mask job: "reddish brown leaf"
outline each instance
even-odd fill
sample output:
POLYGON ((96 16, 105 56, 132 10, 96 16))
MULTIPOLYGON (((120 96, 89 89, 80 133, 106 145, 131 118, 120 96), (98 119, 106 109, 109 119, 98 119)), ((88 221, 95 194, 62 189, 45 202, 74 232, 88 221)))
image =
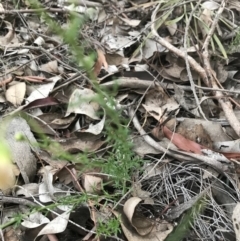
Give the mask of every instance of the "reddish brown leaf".
POLYGON ((108 68, 108 64, 106 60, 105 56, 102 50, 98 49, 97 48, 98 58, 95 64, 94 69, 94 73, 96 77, 98 76, 101 70, 102 65, 103 66, 107 69, 108 68))
POLYGON ((220 153, 226 157, 227 158, 236 158, 234 159, 240 158, 240 153, 228 153, 218 152, 220 153))
POLYGON ((46 79, 45 77, 33 76, 16 76, 16 78, 26 80, 30 82, 39 83, 41 83, 47 80, 46 79))
POLYGON ((172 143, 180 149, 184 151, 190 152, 198 154, 202 154, 201 148, 202 149, 209 149, 203 146, 199 144, 188 139, 187 139, 181 135, 177 133, 174 133, 171 131, 165 126, 164 125, 163 130, 164 134, 168 139, 172 141, 172 143))
POLYGON ((13 78, 11 75, 10 77, 1 81, 0 80, 0 85, 1 87, 9 83, 13 80, 13 78))
MULTIPOLYGON (((198 154, 202 154, 201 148, 202 149, 210 149, 186 138, 181 135, 177 133, 174 133, 171 131, 165 126, 163 128, 164 135, 170 140, 172 140, 172 143, 180 149, 185 151, 194 153, 198 154), (172 136, 173 134, 173 138, 172 136)), ((232 153, 230 152, 228 153, 219 152, 215 151, 225 156, 227 158, 240 158, 240 153, 232 153)))
POLYGON ((28 104, 22 109, 27 110, 29 110, 30 109, 42 107, 49 106, 57 105, 59 104, 58 100, 51 96, 44 98, 35 100, 28 104))

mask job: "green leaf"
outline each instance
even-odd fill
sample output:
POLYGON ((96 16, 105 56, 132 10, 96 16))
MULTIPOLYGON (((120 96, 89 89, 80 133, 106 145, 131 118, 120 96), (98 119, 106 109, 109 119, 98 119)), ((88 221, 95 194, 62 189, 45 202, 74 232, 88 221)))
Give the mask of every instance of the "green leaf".
POLYGON ((11 160, 11 154, 10 150, 8 146, 4 140, 0 140, 0 161, 1 165, 3 163, 9 163, 13 162, 11 160))
POLYGON ((213 37, 219 48, 221 52, 225 59, 229 59, 228 58, 226 51, 221 42, 215 33, 214 35, 213 33, 213 37))
POLYGON ((184 14, 181 15, 181 16, 175 19, 166 21, 165 24, 166 25, 168 25, 166 26, 174 24, 180 21, 184 16, 184 14))
POLYGON ((180 241, 186 237, 187 237, 188 234, 191 228, 191 225, 199 214, 200 214, 204 211, 206 207, 205 198, 204 196, 200 195, 200 198, 193 204, 192 208, 187 211, 183 216, 180 222, 174 230, 169 234, 165 240, 166 241, 180 241))

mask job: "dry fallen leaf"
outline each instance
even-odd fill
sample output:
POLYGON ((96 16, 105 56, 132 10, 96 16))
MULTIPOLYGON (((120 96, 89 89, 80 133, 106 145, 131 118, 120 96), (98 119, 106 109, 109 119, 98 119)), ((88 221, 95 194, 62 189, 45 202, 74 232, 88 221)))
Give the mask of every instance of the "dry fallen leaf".
POLYGON ((103 182, 102 178, 95 176, 87 174, 85 174, 83 178, 83 186, 86 192, 88 193, 99 194, 101 191, 103 186, 103 182))
POLYGON ((39 212, 33 212, 35 213, 31 213, 28 217, 25 217, 23 222, 20 224, 27 228, 35 228, 41 226, 43 224, 49 223, 50 221, 49 219, 39 212))
POLYGON ((135 228, 139 235, 145 236, 146 235, 150 233, 153 228, 153 224, 150 219, 147 219, 144 215, 138 214, 140 213, 136 211, 136 208, 140 202, 144 201, 143 200, 137 197, 130 197, 132 198, 128 199, 124 205, 123 210, 129 221, 134 228, 135 228))
POLYGON ((48 97, 49 93, 51 92, 55 85, 62 77, 61 78, 60 74, 49 79, 50 83, 48 83, 44 84, 39 87, 35 88, 35 89, 29 96, 26 100, 28 101, 26 102, 31 102, 38 99, 42 99, 48 97))
POLYGON ((52 60, 54 61, 51 61, 47 63, 40 66, 40 69, 43 71, 50 73, 55 73, 55 74, 59 73, 58 67, 58 63, 57 60, 52 60))
POLYGON ((0 126, 2 132, 4 128, 6 142, 10 148, 11 152, 11 155, 13 163, 17 164, 22 176, 25 183, 28 183, 35 177, 37 165, 35 156, 33 154, 33 150, 37 152, 39 150, 36 146, 37 142, 32 133, 29 126, 25 120, 19 117, 15 117, 7 122, 5 126, 2 122, 0 126), (18 139, 16 138, 21 137, 18 139))
POLYGON ((38 240, 37 237, 47 234, 54 234, 63 232, 66 229, 68 222, 70 214, 70 210, 67 210, 67 211, 63 213, 55 218, 50 222, 39 232, 37 236, 34 240, 38 240))
POLYGON ((200 20, 198 20, 198 24, 202 33, 203 37, 204 39, 208 33, 208 29, 212 22, 211 14, 212 16, 212 11, 206 8, 205 8, 202 12, 200 16, 200 20))
POLYGON ((163 127, 163 131, 165 135, 168 139, 172 141, 172 143, 176 146, 181 150, 198 154, 202 154, 201 148, 202 149, 207 149, 207 148, 199 144, 188 139, 187 139, 181 135, 177 133, 174 133, 171 131, 165 126, 163 127))
POLYGON ((106 58, 102 50, 98 49, 97 50, 98 58, 96 63, 95 64, 94 69, 94 73, 96 77, 98 76, 101 70, 102 66, 104 66, 106 70, 107 68, 108 70, 108 63, 106 62, 106 58))
POLYGON ((7 101, 11 102, 14 106, 20 106, 24 98, 26 91, 26 84, 24 82, 20 82, 14 85, 9 87, 6 92, 6 97, 7 101))
POLYGON ((234 208, 232 216, 233 226, 235 231, 236 237, 236 241, 240 241, 240 203, 237 203, 236 207, 234 208))
POLYGON ((82 114, 86 115, 92 118, 93 119, 97 120, 100 118, 97 116, 97 112, 99 109, 99 104, 91 100, 97 95, 91 90, 86 88, 84 89, 75 89, 71 95, 69 101, 68 107, 65 116, 69 116, 71 113, 82 114))
POLYGON ((90 124, 89 128, 87 129, 83 129, 75 132, 75 134, 78 135, 76 136, 81 135, 81 133, 90 133, 94 135, 98 135, 101 134, 102 131, 104 127, 106 116, 106 114, 104 110, 104 114, 101 120, 101 122, 100 120, 97 124, 93 125, 95 124, 90 124))
POLYGON ((117 216, 120 220, 121 226, 124 233, 128 241, 164 241, 168 235, 170 233, 171 233, 173 229, 173 225, 165 221, 157 223, 155 223, 153 228, 149 234, 143 236, 136 232, 136 231, 131 225, 127 219, 127 218, 122 210, 119 210, 119 212, 115 211, 113 212, 115 216, 117 216))
POLYGON ((3 21, 6 26, 6 27, 9 31, 8 32, 5 36, 1 36, 0 39, 0 46, 5 46, 7 45, 13 40, 14 36, 14 31, 13 27, 11 23, 7 21, 3 21))

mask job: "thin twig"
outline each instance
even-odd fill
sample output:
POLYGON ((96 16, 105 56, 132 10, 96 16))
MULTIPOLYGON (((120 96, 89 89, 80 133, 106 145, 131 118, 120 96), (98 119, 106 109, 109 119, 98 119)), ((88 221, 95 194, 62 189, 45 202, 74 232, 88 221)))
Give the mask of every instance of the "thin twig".
POLYGON ((201 89, 211 91, 215 91, 226 92, 236 94, 240 94, 240 91, 229 90, 216 88, 204 87, 196 85, 195 86, 195 87, 201 89))
POLYGON ((38 205, 34 203, 34 202, 23 198, 13 197, 8 196, 0 195, 0 203, 11 203, 27 206, 38 206, 38 205))
POLYGON ((2 229, 0 229, 0 233, 1 239, 2 241, 6 241, 5 240, 2 229))
MULTIPOLYGON (((30 13, 45 12, 49 12, 64 13, 68 13, 75 10, 70 10, 66 8, 53 8, 45 7, 47 8, 31 9, 21 9, 17 10, 17 9, 12 10, 8 10, 0 11, 0 14, 7 14, 5 15, 13 14, 17 14, 22 13, 20 14, 26 13, 30 13)), ((94 7, 103 7, 101 3, 91 2, 94 7)), ((78 2, 79 4, 77 5, 84 5, 82 4, 84 3, 80 4, 80 1, 78 2)), ((86 4, 86 6, 89 6, 89 4, 86 4)), ((85 1, 86 3, 89 1, 85 1)), ((78 12, 77 10, 76 12, 78 12)))
POLYGON ((7 15, 12 14, 29 13, 46 12, 59 12, 63 13, 70 12, 68 9, 56 8, 41 8, 37 9, 21 9, 17 10, 17 9, 12 10, 8 10, 0 11, 0 14, 5 14, 7 15))
POLYGON ((189 62, 187 56, 188 56, 187 51, 187 43, 188 33, 191 21, 194 13, 201 3, 201 0, 195 5, 195 6, 191 12, 187 22, 186 25, 184 36, 184 52, 185 58, 186 68, 188 75, 192 92, 193 92, 194 97, 196 101, 197 106, 200 112, 200 113, 205 120, 207 120, 207 119, 202 109, 197 95, 195 89, 195 84, 193 80, 192 75, 190 68, 189 62))

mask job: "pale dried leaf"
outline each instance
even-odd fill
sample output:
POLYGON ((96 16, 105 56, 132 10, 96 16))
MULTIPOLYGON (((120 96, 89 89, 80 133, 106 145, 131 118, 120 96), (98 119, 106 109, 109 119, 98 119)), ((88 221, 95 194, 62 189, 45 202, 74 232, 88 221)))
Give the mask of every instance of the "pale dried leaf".
POLYGON ((107 70, 106 71, 110 74, 116 73, 120 71, 119 70, 115 65, 109 65, 107 70))
POLYGON ((121 36, 119 35, 115 36, 111 34, 107 35, 104 35, 102 39, 101 43, 105 46, 110 50, 113 52, 115 51, 119 51, 117 53, 124 57, 123 49, 129 47, 134 44, 137 40, 130 36, 121 36))
POLYGON ((129 25, 129 26, 136 27, 140 24, 141 20, 134 19, 130 19, 119 17, 122 21, 129 25))
POLYGON ((106 20, 107 16, 107 15, 104 9, 100 9, 98 16, 98 23, 101 23, 106 20))
POLYGON ((156 223, 150 233, 144 236, 139 235, 134 228, 130 225, 129 226, 129 222, 122 211, 117 212, 115 211, 114 210, 114 215, 118 217, 120 220, 121 226, 124 233, 128 241, 164 241, 168 234, 172 232, 173 228, 173 225, 165 221, 156 223))
POLYGON ((162 116, 162 109, 161 107, 153 106, 150 105, 150 106, 143 104, 142 105, 146 111, 158 121, 160 121, 162 116))
POLYGON ((160 86, 157 86, 157 87, 151 90, 149 90, 145 97, 145 102, 143 105, 143 106, 149 113, 151 115, 158 121, 160 121, 161 117, 165 117, 163 119, 169 115, 167 114, 171 111, 176 110, 179 106, 179 105, 174 99, 169 97, 160 86), (165 115, 163 116, 162 115, 165 111, 165 115))
POLYGON ((43 37, 39 36, 34 40, 34 44, 39 45, 37 46, 41 46, 45 44, 45 41, 43 37))
POLYGON ((66 116, 70 115, 71 113, 82 114, 86 115, 95 120, 99 120, 99 117, 97 116, 97 112, 99 109, 99 104, 95 102, 92 101, 92 100, 96 95, 92 90, 85 88, 83 89, 76 89, 71 95, 69 101, 68 107, 66 113, 65 117, 66 116))
POLYGON ((5 94, 7 101, 11 102, 14 106, 20 106, 24 98, 26 91, 26 86, 25 82, 20 82, 14 85, 9 87, 6 92, 5 94))
POLYGON ((1 93, 0 96, 0 103, 5 103, 6 101, 6 99, 4 93, 1 93))
POLYGON ((151 146, 147 144, 144 140, 142 136, 136 136, 135 138, 135 136, 131 138, 133 143, 133 151, 138 154, 138 155, 142 157, 147 154, 157 154, 161 153, 161 152, 155 149, 151 146))
POLYGON ((214 149, 217 150, 221 151, 222 152, 231 152, 240 153, 240 141, 238 138, 237 140, 231 141, 227 141, 215 142, 214 145, 214 149))
POLYGON ((211 19, 212 11, 210 10, 205 8, 201 14, 200 17, 201 20, 198 20, 198 24, 203 36, 204 39, 205 37, 208 33, 207 27, 211 27, 210 26, 212 22, 212 17, 211 19))
MULTIPOLYGON (((83 132, 80 136, 80 138, 72 138, 66 139, 66 141, 60 144, 62 145, 63 151, 67 151, 69 153, 88 152, 93 152, 99 149, 105 142, 100 139, 101 138, 96 135, 93 136, 97 138, 88 137, 90 138, 88 138, 83 132)), ((88 133, 85 134, 88 135, 88 133)))
POLYGON ((39 189, 39 198, 41 202, 45 202, 49 201, 49 202, 54 200, 54 195, 55 189, 53 186, 53 173, 55 172, 51 166, 43 166, 39 171, 40 175, 41 173, 43 177, 43 183, 40 184, 39 189))
POLYGON ((178 28, 177 23, 173 23, 169 25, 167 25, 167 28, 171 36, 172 36, 176 33, 177 29, 178 28))
POLYGON ((144 202, 144 204, 154 204, 154 201, 151 197, 150 199, 151 193, 151 192, 146 191, 142 189, 142 185, 139 183, 133 183, 132 190, 132 194, 133 196, 141 198, 144 202))
POLYGON ((78 132, 85 133, 90 133, 94 135, 99 135, 102 131, 104 127, 106 115, 104 111, 104 115, 101 120, 101 121, 94 125, 95 124, 90 124, 89 128, 85 130, 81 130, 75 133, 80 133, 78 132))
MULTIPOLYGON (((2 12, 6 10, 4 8, 1 2, 0 5, 0 11, 2 12)), ((4 19, 4 15, 0 15, 0 18, 3 19, 4 19)))
POLYGON ((147 38, 145 43, 142 52, 143 50, 143 57, 147 59, 153 56, 154 52, 159 52, 161 53, 165 51, 166 49, 166 48, 157 42, 152 39, 147 38))
POLYGON ((236 241, 240 241, 240 204, 239 201, 233 211, 232 217, 233 225, 236 236, 236 241))
POLYGON ((13 39, 15 34, 14 35, 14 31, 11 23, 7 21, 3 21, 6 26, 6 27, 9 31, 8 32, 5 36, 0 36, 0 46, 5 46, 9 44, 10 44, 13 39))
POLYGON ((178 64, 173 64, 171 67, 167 68, 165 68, 165 73, 174 78, 180 78, 180 75, 183 69, 184 69, 186 68, 176 65, 178 64))
POLYGON ((47 234, 54 234, 63 232, 66 229, 68 222, 70 214, 70 213, 71 212, 67 211, 58 216, 49 223, 40 231, 35 239, 33 240, 35 241, 37 238, 39 236, 47 234))
POLYGON ((31 214, 26 218, 24 218, 24 221, 20 224, 23 226, 27 228, 35 228, 41 226, 43 224, 49 223, 51 221, 39 212, 35 212, 31 214))
POLYGON ((39 188, 38 192, 39 196, 39 200, 43 203, 53 202, 55 199, 54 194, 58 192, 61 192, 62 190, 53 186, 52 187, 51 191, 52 195, 49 192, 49 188, 51 184, 41 183, 40 185, 39 183, 39 188))
POLYGON ((1 126, 1 128, 5 128, 5 136, 7 143, 11 149, 12 159, 14 163, 16 163, 20 171, 25 183, 29 183, 35 176, 36 172, 36 159, 32 152, 33 150, 38 153, 38 147, 37 149, 36 144, 37 142, 32 133, 29 126, 25 120, 19 117, 15 117, 7 123, 7 126, 1 126), (24 138, 23 142, 16 139, 16 134, 20 135, 24 138))
POLYGON ((142 71, 149 70, 149 66, 146 64, 136 64, 134 68, 135 71, 142 71))
POLYGON ((51 61, 47 63, 40 66, 40 70, 44 71, 48 73, 55 73, 55 74, 59 73, 58 68, 58 64, 57 60, 52 60, 54 61, 51 61))
POLYGON ((143 201, 143 200, 137 197, 130 197, 132 198, 128 199, 124 205, 123 210, 126 216, 131 224, 140 235, 144 236, 150 233, 153 227, 153 225, 151 221, 145 217, 135 210, 139 203, 143 201))
POLYGON ((106 60, 109 65, 114 65, 118 66, 124 64, 128 64, 128 58, 122 57, 121 55, 117 54, 106 54, 106 60))
POLYGON ((217 2, 213 1, 205 1, 202 5, 201 4, 202 8, 210 10, 215 10, 219 8, 219 4, 217 2))
POLYGON ((103 182, 102 178, 87 174, 85 174, 83 180, 83 184, 84 182, 83 186, 86 192, 88 193, 99 194, 101 191, 103 186, 103 182))
POLYGON ((53 89, 55 85, 61 78, 61 76, 55 76, 53 77, 48 80, 52 81, 46 84, 41 85, 41 86, 36 88, 30 95, 26 100, 27 100, 27 103, 38 99, 42 99, 48 97, 49 94, 53 89))
POLYGON ((14 193, 18 196, 24 195, 26 197, 30 197, 38 194, 39 184, 35 183, 28 183, 30 184, 25 184, 21 186, 17 186, 14 191, 16 192, 14 193))

